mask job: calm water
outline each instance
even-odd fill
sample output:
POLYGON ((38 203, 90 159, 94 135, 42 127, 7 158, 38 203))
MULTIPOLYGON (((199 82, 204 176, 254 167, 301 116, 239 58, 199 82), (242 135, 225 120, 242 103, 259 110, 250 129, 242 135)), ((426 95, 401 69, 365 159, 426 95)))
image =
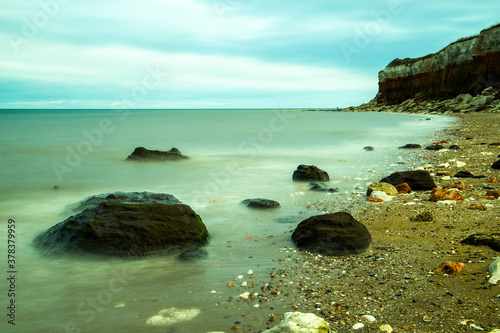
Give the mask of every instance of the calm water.
MULTIPOLYGON (((290 217, 307 218, 306 202, 345 200, 346 195, 336 194, 330 196, 303 191, 304 184, 291 182, 291 176, 298 164, 313 164, 330 173, 330 185, 348 193, 404 166, 395 164, 407 154, 395 148, 408 143, 426 143, 430 134, 446 125, 450 118, 434 117, 428 122, 423 116, 370 113, 307 112, 274 110, 135 110, 130 112, 101 110, 34 110, 28 111, 0 110, 0 195, 1 243, 6 244, 8 219, 16 220, 16 294, 17 314, 15 329, 7 324, 4 314, 0 327, 1 332, 168 332, 166 327, 157 328, 144 325, 147 319, 163 308, 199 308, 200 314, 193 320, 175 325, 178 332, 228 331, 240 309, 230 309, 234 315, 229 317, 217 303, 239 295, 243 290, 226 288, 225 283, 246 272, 251 268, 258 275, 274 268, 272 258, 283 257, 282 248, 290 244, 289 235, 297 223, 278 223, 274 219, 290 217), (140 260, 99 260, 41 257, 32 246, 31 241, 37 234, 68 217, 68 205, 91 195, 117 191, 146 191, 170 193, 193 208, 203 219, 212 237, 208 247, 209 259, 198 263, 179 263, 172 257, 149 258, 140 260), (180 162, 133 163, 123 161, 137 146, 165 150, 176 147, 192 159, 180 162), (262 197, 281 201, 282 209, 271 212, 251 211, 238 204, 242 199, 262 197), (371 153, 362 149, 368 145, 376 148, 371 153)), ((2 309, 8 303, 6 279, 2 278, 2 309)))

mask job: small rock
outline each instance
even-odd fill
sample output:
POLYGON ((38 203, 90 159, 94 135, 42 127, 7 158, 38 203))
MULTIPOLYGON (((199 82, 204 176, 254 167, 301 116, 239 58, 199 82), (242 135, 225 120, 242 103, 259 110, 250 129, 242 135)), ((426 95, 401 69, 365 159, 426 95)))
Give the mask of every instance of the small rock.
POLYGON ((312 191, 327 192, 336 192, 340 191, 338 189, 330 188, 323 182, 316 181, 314 182, 310 182, 309 185, 312 186, 308 189, 312 191))
POLYGON ((424 212, 419 214, 415 216, 412 220, 418 222, 429 222, 434 220, 434 217, 431 212, 427 211, 424 212))
POLYGON ((483 204, 479 203, 474 203, 466 207, 466 209, 475 210, 479 210, 483 211, 487 210, 487 206, 483 204))
POLYGON ((439 188, 434 188, 431 193, 429 200, 433 202, 450 200, 455 201, 463 200, 465 198, 457 192, 459 191, 455 189, 450 190, 446 190, 438 187, 439 188))
POLYGON ((311 313, 289 312, 285 314, 285 318, 276 326, 270 329, 264 331, 261 333, 298 333, 302 332, 306 333, 326 333, 330 332, 330 328, 328 322, 321 318, 311 313))
POLYGON ((449 275, 453 274, 457 274, 463 269, 466 267, 466 264, 459 262, 455 263, 451 261, 446 261, 441 264, 436 268, 433 271, 434 274, 449 274, 449 275))
POLYGON ((376 199, 380 199, 384 201, 392 201, 393 199, 393 197, 388 195, 388 194, 382 191, 373 191, 372 193, 371 191, 371 196, 369 196, 376 199))
POLYGON ((419 144, 406 144, 405 146, 397 147, 400 149, 419 149, 423 147, 419 144))
POLYGON ((446 189, 450 189, 455 188, 457 189, 462 190, 470 189, 470 186, 461 181, 453 181, 452 183, 447 185, 442 188, 446 189))
POLYGON ((471 323, 470 326, 471 327, 478 331, 483 331, 485 330, 481 327, 473 323, 471 323))
POLYGON ((366 315, 366 314, 361 316, 361 320, 368 323, 373 323, 377 320, 376 319, 375 317, 371 315, 366 315))
POLYGON ((357 323, 353 325, 352 328, 354 330, 358 330, 364 328, 364 324, 360 323, 357 323))
POLYGON ((363 149, 366 151, 373 151, 374 149, 374 147, 370 146, 365 146, 363 149))
POLYGON ((397 190, 398 194, 408 194, 412 191, 410 187, 407 183, 403 183, 395 186, 396 190, 397 190))
POLYGON ((393 331, 392 327, 388 324, 384 324, 379 327, 380 332, 385 332, 389 333, 393 332, 393 331))
POLYGON ((446 148, 442 145, 438 144, 435 144, 425 147, 425 151, 426 150, 436 151, 441 150, 446 148))
POLYGON ((496 257, 496 258, 489 266, 489 272, 491 276, 490 277, 488 281, 491 284, 497 284, 497 283, 500 279, 500 257, 496 257))
POLYGON ((482 175, 476 176, 471 173, 472 172, 466 171, 460 171, 454 175, 454 177, 459 178, 484 178, 487 176, 482 175))
POLYGON ((394 196, 398 194, 398 190, 394 187, 394 185, 384 182, 374 182, 368 186, 367 192, 367 196, 371 196, 375 197, 372 193, 372 192, 377 191, 381 191, 385 193, 390 196, 394 196))
POLYGON ((170 151, 166 151, 150 150, 143 147, 137 147, 132 154, 127 157, 126 161, 148 161, 153 160, 157 161, 162 160, 174 160, 189 159, 189 157, 182 154, 178 149, 174 147, 170 151))
POLYGON ((496 183, 500 182, 500 180, 498 178, 494 177, 489 177, 487 181, 491 183, 496 183))
POLYGON ((193 319, 200 314, 201 311, 198 309, 185 309, 170 308, 164 309, 159 311, 158 314, 147 319, 146 325, 155 326, 167 326, 176 324, 182 322, 188 321, 193 319))
POLYGON ((313 165, 299 165, 293 174, 292 179, 295 181, 329 181, 330 179, 328 173, 324 171, 313 165))

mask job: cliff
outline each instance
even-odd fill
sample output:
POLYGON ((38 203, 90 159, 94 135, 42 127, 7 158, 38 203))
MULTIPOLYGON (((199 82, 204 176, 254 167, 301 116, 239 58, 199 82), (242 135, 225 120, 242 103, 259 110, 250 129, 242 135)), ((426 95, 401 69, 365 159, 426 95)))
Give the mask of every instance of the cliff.
POLYGON ((379 92, 376 98, 378 104, 392 105, 401 103, 406 100, 411 99, 418 101, 451 99, 461 94, 468 94, 475 96, 481 93, 483 89, 490 87, 500 88, 500 23, 482 31, 479 35, 463 38, 447 46, 438 52, 418 58, 395 59, 383 70, 379 72, 379 92))

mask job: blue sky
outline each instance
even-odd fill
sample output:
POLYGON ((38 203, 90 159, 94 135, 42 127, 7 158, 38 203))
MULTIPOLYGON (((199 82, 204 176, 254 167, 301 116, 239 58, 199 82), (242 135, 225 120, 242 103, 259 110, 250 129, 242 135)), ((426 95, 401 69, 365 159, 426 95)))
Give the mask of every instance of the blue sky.
POLYGON ((354 0, 350 1, 326 0, 303 1, 266 0, 115 0, 86 1, 66 0, 12 1, 0 0, 0 108, 297 108, 342 107, 360 104, 374 98, 378 88, 377 73, 395 58, 416 57, 437 51, 459 38, 472 35, 500 21, 500 0, 467 1, 461 0, 354 0))

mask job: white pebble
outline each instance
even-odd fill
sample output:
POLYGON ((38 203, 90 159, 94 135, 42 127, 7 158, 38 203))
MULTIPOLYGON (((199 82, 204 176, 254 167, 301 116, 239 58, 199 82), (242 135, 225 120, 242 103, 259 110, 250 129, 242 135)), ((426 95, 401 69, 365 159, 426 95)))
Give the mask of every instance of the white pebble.
POLYGON ((239 280, 243 279, 243 275, 238 275, 237 279, 239 280))
POLYGON ((253 270, 250 269, 247 273, 248 275, 252 275, 254 273, 253 270))
POLYGON ((247 298, 251 295, 250 294, 249 292, 246 292, 241 294, 240 293, 239 297, 245 299, 249 299, 247 298))
POLYGON ((384 324, 380 326, 379 329, 382 332, 386 332, 390 333, 394 331, 393 330, 392 327, 388 324, 384 324))
POLYGON ((125 303, 119 303, 115 305, 114 308, 122 308, 126 306, 125 303))
POLYGON ((211 294, 215 294, 218 292, 215 290, 211 290, 210 294, 211 292, 211 294))
POLYGON ((372 323, 376 321, 376 318, 374 316, 370 315, 362 315, 361 318, 361 320, 368 323, 372 323))
POLYGON ((241 285, 242 287, 246 287, 247 286, 247 282, 245 281, 243 281, 241 285))
POLYGON ((477 325, 472 323, 473 324, 470 324, 471 327, 478 331, 483 331, 485 330, 481 327, 477 325))
POLYGON ((353 325, 352 328, 353 330, 357 330, 363 328, 364 328, 364 324, 360 323, 357 323, 353 325))

